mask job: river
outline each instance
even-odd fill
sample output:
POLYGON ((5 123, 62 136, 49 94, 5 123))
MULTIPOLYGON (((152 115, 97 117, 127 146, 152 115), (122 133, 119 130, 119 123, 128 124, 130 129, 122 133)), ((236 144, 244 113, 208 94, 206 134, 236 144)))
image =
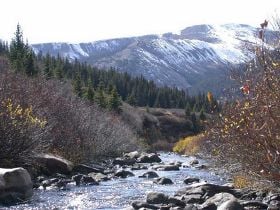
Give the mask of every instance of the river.
MULTIPOLYGON (((223 179, 207 170, 201 170, 191 167, 180 167, 180 171, 156 171, 160 177, 166 177, 171 179, 175 183, 172 185, 160 185, 153 183, 153 179, 139 178, 138 177, 148 170, 144 170, 132 171, 136 176, 124 179, 118 178, 110 181, 102 182, 97 186, 86 186, 76 187, 74 184, 69 186, 67 191, 59 191, 56 189, 45 190, 39 189, 34 191, 34 195, 31 200, 27 203, 9 207, 9 208, 0 208, 0 209, 11 210, 15 209, 19 210, 26 209, 30 210, 49 209, 49 210, 60 209, 74 210, 79 209, 83 210, 100 209, 106 210, 117 209, 124 209, 130 206, 131 202, 137 200, 144 200, 148 192, 162 192, 166 194, 172 195, 179 189, 186 185, 182 182, 187 176, 199 178, 210 183, 221 184, 225 182, 223 179)), ((160 157, 164 163, 168 163, 176 161, 183 162, 183 166, 188 163, 193 157, 183 157, 177 154, 171 153, 160 153, 160 157)), ((205 163, 205 161, 197 159, 202 163, 205 163)))

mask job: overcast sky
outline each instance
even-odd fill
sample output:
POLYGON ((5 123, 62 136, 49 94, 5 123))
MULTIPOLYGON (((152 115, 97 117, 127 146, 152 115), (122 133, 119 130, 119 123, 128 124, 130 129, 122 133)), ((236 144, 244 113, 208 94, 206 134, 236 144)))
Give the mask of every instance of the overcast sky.
POLYGON ((176 32, 188 26, 198 24, 206 24, 243 23, 258 27, 261 22, 265 19, 270 19, 276 12, 280 13, 280 0, 173 0, 0 0, 0 38, 9 41, 13 35, 18 21, 22 27, 25 38, 28 38, 29 43, 56 42, 89 42, 97 40, 121 37, 125 37, 148 34, 158 34, 172 31, 176 32))

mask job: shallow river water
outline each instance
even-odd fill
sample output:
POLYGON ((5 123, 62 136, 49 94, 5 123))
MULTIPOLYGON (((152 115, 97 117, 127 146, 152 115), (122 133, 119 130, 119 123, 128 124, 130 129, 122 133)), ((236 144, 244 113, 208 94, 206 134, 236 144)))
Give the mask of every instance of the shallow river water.
MULTIPOLYGON (((101 182, 99 186, 85 186, 77 187, 73 185, 69 185, 70 190, 63 191, 59 191, 55 189, 47 190, 35 190, 34 195, 31 201, 27 203, 14 206, 7 208, 0 207, 0 210, 5 209, 15 209, 19 210, 24 209, 32 209, 36 210, 43 209, 55 210, 62 209, 81 209, 85 210, 98 209, 104 209, 108 210, 115 209, 124 209, 130 206, 131 202, 137 200, 144 200, 148 192, 162 192, 166 194, 172 195, 179 189, 186 185, 182 182, 187 176, 196 177, 211 183, 221 184, 225 182, 221 178, 206 170, 199 170, 194 168, 180 167, 180 171, 156 171, 160 177, 166 177, 171 179, 175 183, 172 185, 162 185, 154 184, 152 179, 137 178, 148 170, 144 170, 132 171, 136 176, 123 179, 115 179, 105 182, 101 182)), ((192 159, 189 157, 185 157, 172 153, 160 153, 160 157, 164 163, 168 163, 176 161, 182 161, 183 165, 188 163, 192 159)), ((203 160, 198 160, 202 163, 203 163, 203 160)))

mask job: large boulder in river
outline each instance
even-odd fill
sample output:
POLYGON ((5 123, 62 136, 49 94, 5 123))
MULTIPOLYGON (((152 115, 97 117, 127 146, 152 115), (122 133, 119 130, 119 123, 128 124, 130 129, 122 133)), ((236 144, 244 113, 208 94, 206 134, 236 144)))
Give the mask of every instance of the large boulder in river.
POLYGON ((244 207, 236 200, 229 200, 225 202, 218 207, 217 210, 244 210, 244 207))
POLYGON ((219 206, 227 201, 232 200, 236 200, 236 199, 232 194, 228 193, 220 193, 216 194, 208 199, 203 203, 201 207, 205 209, 206 209, 210 206, 213 206, 213 204, 218 207, 219 206))
POLYGON ((150 154, 141 154, 141 155, 137 160, 137 162, 142 163, 148 163, 161 162, 161 160, 158 155, 159 154, 152 153, 150 154))
POLYGON ((156 178, 159 177, 157 173, 153 171, 150 171, 146 172, 142 175, 138 177, 141 178, 150 178, 148 179, 152 178, 156 178))
POLYGON ((125 178, 130 177, 135 175, 132 173, 132 172, 121 169, 122 170, 118 170, 115 174, 116 177, 125 178))
POLYGON ((33 190, 32 188, 33 184, 31 180, 31 178, 29 174, 26 169, 20 168, 6 169, 0 168, 0 203, 2 203, 6 204, 25 200, 29 199, 33 194, 33 190))
POLYGON ((178 191, 177 191, 176 195, 186 195, 197 194, 201 195, 205 197, 211 197, 218 193, 225 193, 223 192, 229 193, 234 195, 234 191, 233 187, 227 186, 223 186, 212 184, 205 183, 201 183, 194 186, 191 185, 191 186, 181 189, 178 191))
POLYGON ((140 155, 138 151, 133 151, 135 152, 132 152, 124 154, 125 159, 126 158, 129 158, 134 159, 132 158, 136 159, 140 157, 140 155))
POLYGON ((37 156, 36 157, 36 161, 42 170, 42 172, 48 174, 46 175, 51 175, 57 173, 66 174, 70 174, 73 168, 73 163, 59 156, 57 156, 50 154, 42 154, 37 156))
POLYGON ((164 177, 159 177, 161 178, 158 178, 153 182, 157 184, 166 185, 173 184, 172 180, 168 178, 164 177))
POLYGON ((162 193, 155 192, 152 192, 148 193, 146 200, 147 198, 147 203, 152 204, 168 204, 169 202, 169 197, 166 195, 162 193))
POLYGON ((188 184, 196 183, 200 182, 200 179, 199 178, 191 177, 187 177, 184 181, 184 183, 190 185, 188 184))

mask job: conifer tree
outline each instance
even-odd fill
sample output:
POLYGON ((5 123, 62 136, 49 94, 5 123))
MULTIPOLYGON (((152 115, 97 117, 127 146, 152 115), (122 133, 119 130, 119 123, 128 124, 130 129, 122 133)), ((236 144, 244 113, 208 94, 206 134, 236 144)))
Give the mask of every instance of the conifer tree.
POLYGON ((73 82, 73 88, 76 95, 80 97, 82 96, 82 85, 81 76, 78 74, 77 74, 73 82))
POLYGON ((112 90, 108 99, 108 107, 110 110, 117 111, 117 112, 120 111, 121 101, 116 89, 116 88, 115 86, 112 90))
POLYGON ((106 99, 104 93, 104 83, 101 81, 98 86, 95 96, 96 103, 101 107, 104 108, 106 108, 106 99))
POLYGON ((198 133, 199 131, 199 126, 197 120, 196 115, 194 112, 192 114, 191 112, 191 116, 192 126, 193 124, 192 128, 194 133, 198 133))
POLYGON ((63 78, 63 70, 62 63, 59 61, 57 61, 55 66, 54 73, 55 73, 55 77, 60 80, 63 78))
POLYGON ((34 63, 34 58, 35 56, 32 50, 28 50, 28 51, 25 55, 24 62, 24 66, 25 74, 29 76, 35 76, 37 73, 34 63))
POLYGON ((49 53, 48 53, 45 58, 44 62, 44 66, 43 71, 46 78, 49 79, 53 76, 53 73, 51 67, 51 58, 49 53))
POLYGON ((86 90, 85 96, 89 101, 93 102, 94 100, 94 93, 93 88, 89 86, 88 88, 87 86, 87 92, 86 90))
POLYGON ((206 121, 206 116, 204 112, 204 109, 201 109, 199 116, 200 120, 204 121, 205 119, 206 121))
POLYGON ((11 62, 11 64, 15 72, 23 72, 24 70, 24 60, 26 52, 26 45, 24 44, 23 37, 23 33, 19 24, 17 24, 17 28, 15 33, 15 37, 12 40, 10 45, 10 49, 9 58, 11 62))
POLYGON ((134 95, 132 94, 131 94, 127 97, 126 102, 132 106, 136 106, 136 99, 134 95))
POLYGON ((191 115, 191 110, 192 110, 190 105, 188 102, 185 108, 185 116, 188 117, 191 115))

